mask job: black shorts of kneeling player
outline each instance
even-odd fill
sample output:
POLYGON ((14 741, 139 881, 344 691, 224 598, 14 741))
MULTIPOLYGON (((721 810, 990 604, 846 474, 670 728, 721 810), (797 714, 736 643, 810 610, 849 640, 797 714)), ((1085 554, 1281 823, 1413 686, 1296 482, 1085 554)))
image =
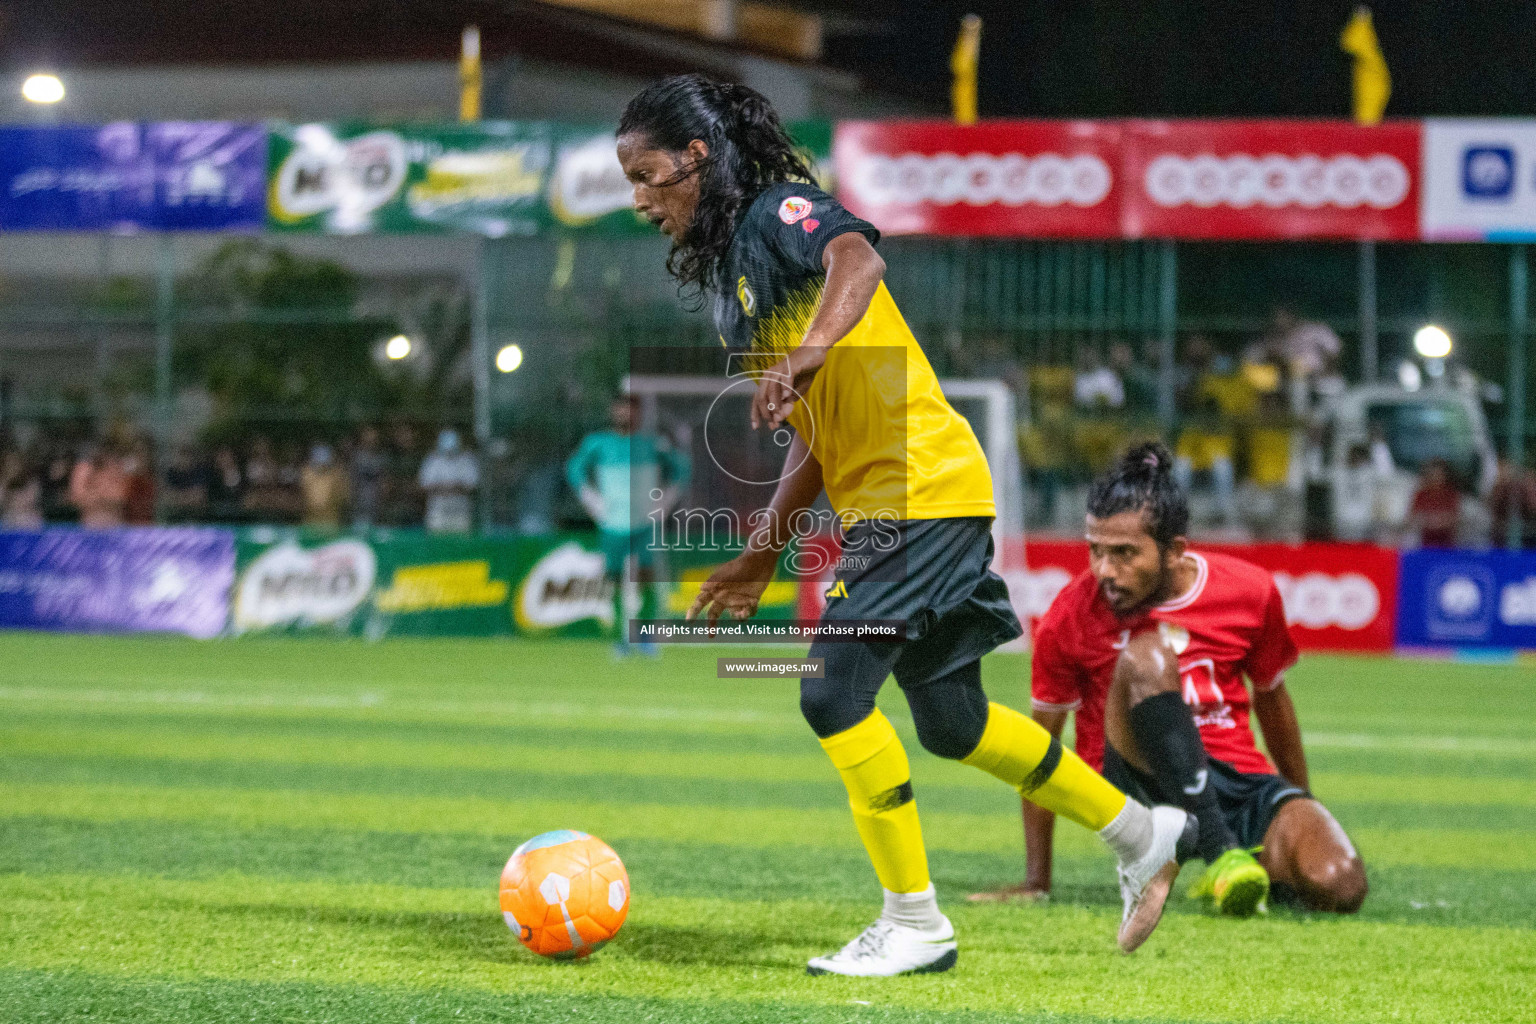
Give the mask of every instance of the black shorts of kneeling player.
POLYGON ((856 524, 845 531, 836 580, 829 586, 823 621, 898 620, 905 624, 906 640, 887 642, 814 642, 806 656, 824 659, 824 677, 801 679, 801 709, 816 734, 824 738, 846 730, 867 718, 887 677, 894 673, 909 702, 921 743, 938 756, 963 759, 977 745, 987 721, 988 705, 980 683, 979 658, 1022 633, 1003 579, 990 569, 994 554, 990 516, 856 524))
MULTIPOLYGON (((1262 844, 1269 827, 1281 806, 1293 799, 1311 797, 1308 792, 1278 775, 1265 773, 1245 773, 1222 761, 1207 756, 1210 785, 1215 794, 1224 819, 1241 846, 1251 849, 1262 844)), ((1177 802, 1162 792, 1155 779, 1132 766, 1111 746, 1105 746, 1103 776, 1130 797, 1148 805, 1177 802)))

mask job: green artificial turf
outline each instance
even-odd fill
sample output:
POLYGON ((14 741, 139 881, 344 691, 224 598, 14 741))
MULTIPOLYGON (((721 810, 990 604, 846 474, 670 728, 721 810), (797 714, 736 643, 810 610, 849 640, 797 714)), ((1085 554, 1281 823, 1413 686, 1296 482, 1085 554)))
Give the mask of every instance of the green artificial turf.
MULTIPOLYGON (((962 896, 1022 874, 1017 798, 991 777, 922 753, 894 685, 882 703, 907 742, 936 884, 961 937, 961 962, 947 975, 881 981, 806 977, 804 959, 842 944, 878 912, 878 888, 852 828, 839 782, 797 712, 794 681, 715 679, 715 650, 670 647, 661 659, 614 662, 599 643, 123 639, 2 634, 0 651, 0 1021, 740 1021, 787 1022, 1180 1021, 1531 1021, 1536 987, 1536 678, 1530 667, 1308 656, 1288 677, 1309 739, 1314 788, 1358 841, 1373 885, 1361 915, 1347 919, 1283 911, 1249 922, 1215 919, 1176 899, 1156 936, 1133 958, 1113 950, 1119 902, 1109 858, 1081 828, 1059 825, 1055 901, 1048 907, 971 906, 962 896), (499 918, 494 888, 504 858, 530 833, 577 828, 606 838, 625 859, 634 885, 630 919, 618 938, 588 963, 545 963, 522 950, 499 918)), ((984 662, 992 698, 1026 708, 1028 659, 1000 654, 984 662)))

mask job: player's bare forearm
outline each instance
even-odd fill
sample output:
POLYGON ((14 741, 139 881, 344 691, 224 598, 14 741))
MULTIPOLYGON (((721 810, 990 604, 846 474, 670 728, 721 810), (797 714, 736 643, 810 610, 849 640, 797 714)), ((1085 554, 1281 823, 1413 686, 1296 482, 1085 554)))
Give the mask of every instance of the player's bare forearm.
MULTIPOLYGON (((1026 866, 1025 893, 1048 894, 1051 890, 1055 813, 1024 800, 1023 805, 1023 817, 1026 852, 1026 866)), ((1033 712, 1033 719, 1054 736, 1060 738, 1067 718, 1066 712, 1036 708, 1033 712)))
POLYGON ((1251 704, 1266 745, 1281 775, 1293 784, 1309 790, 1308 772, 1299 724, 1293 703, 1286 686, 1282 683, 1269 690, 1256 690, 1251 704))
POLYGON ((809 347, 829 347, 847 335, 864 317, 884 275, 886 263, 863 234, 849 232, 834 239, 825 247, 822 261, 827 273, 821 304, 804 337, 803 344, 809 347))
POLYGON ((866 314, 885 271, 885 262, 862 234, 848 233, 831 240, 823 254, 823 265, 827 271, 820 307, 809 325, 799 347, 764 373, 753 401, 750 418, 753 428, 777 429, 788 416, 796 401, 803 395, 826 360, 828 350, 853 330, 866 314))
POLYGON ((796 515, 812 506, 823 489, 822 467, 798 433, 793 438, 786 454, 784 468, 768 508, 752 517, 744 556, 771 556, 775 559, 792 538, 791 523, 796 515))
POLYGON ((744 550, 737 556, 719 567, 701 587, 686 616, 690 620, 704 615, 712 627, 724 613, 741 621, 755 615, 761 595, 772 578, 779 555, 792 535, 791 524, 796 514, 810 507, 822 489, 822 468, 804 442, 796 434, 786 456, 785 468, 768 509, 753 516, 744 550))

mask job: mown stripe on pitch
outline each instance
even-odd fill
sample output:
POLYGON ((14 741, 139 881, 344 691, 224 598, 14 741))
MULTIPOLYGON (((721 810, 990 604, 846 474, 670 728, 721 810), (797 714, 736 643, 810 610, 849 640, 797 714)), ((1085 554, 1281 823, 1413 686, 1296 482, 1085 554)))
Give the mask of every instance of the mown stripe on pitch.
MULTIPOLYGON (((547 735, 492 742, 468 739, 445 729, 432 736, 323 736, 287 729, 191 730, 184 721, 170 727, 90 727, 74 723, 11 725, 0 729, 0 751, 9 756, 30 755, 137 758, 200 761, 278 762, 293 765, 502 770, 570 777, 596 775, 823 782, 834 779, 822 751, 805 735, 797 750, 768 753, 757 751, 647 750, 637 758, 635 747, 553 741, 547 735)), ((1311 789, 1323 799, 1414 804, 1496 804, 1536 807, 1536 792, 1527 774, 1507 779, 1482 779, 1473 784, 1463 776, 1447 773, 1421 773, 1411 776, 1356 771, 1314 770, 1311 789)), ((981 772, 963 770, 946 773, 946 784, 991 791, 997 783, 981 772)))
POLYGON ((637 904, 622 935, 593 961, 574 969, 537 961, 516 947, 495 911, 491 892, 266 882, 237 876, 211 881, 0 876, 0 896, 9 911, 0 924, 0 954, 12 967, 278 982, 284 981, 586 996, 612 994, 835 1005, 862 998, 890 1007, 1039 1013, 1046 1010, 1145 1017, 1259 1020, 1502 1020, 1527 992, 1530 932, 1495 928, 1440 929, 1407 925, 1280 918, 1238 925, 1201 914, 1167 914, 1155 940, 1166 955, 1123 958, 1114 951, 1115 908, 987 908, 955 904, 948 910, 966 947, 961 972, 902 981, 807 978, 804 957, 844 941, 868 920, 869 907, 808 901, 741 902, 653 897, 637 904), (1272 962, 1282 949, 1286 969, 1259 972, 1210 968, 1272 962), (1199 963, 1207 967, 1196 986, 1188 981, 1199 963))
POLYGON ((185 1024, 189 1021, 361 1022, 410 1021, 420 1024, 474 1024, 478 1022, 547 1022, 551 1024, 633 1024, 637 1021, 658 1021, 670 1024, 874 1024, 1113 1024, 1105 1018, 1049 1013, 1034 1015, 847 1005, 824 1006, 720 999, 648 998, 601 994, 573 996, 550 993, 491 993, 450 989, 421 989, 299 982, 246 982, 216 979, 123 978, 80 971, 56 972, 0 970, 0 1017, 10 1020, 48 1021, 52 1024, 99 1024, 104 1020, 132 1021, 136 1024, 185 1024))
MULTIPOLYGON (((18 785, 131 786, 146 788, 202 788, 433 797, 488 796, 519 801, 560 801, 747 808, 822 809, 842 807, 845 792, 835 778, 824 778, 815 783, 726 777, 673 778, 649 776, 643 772, 607 774, 477 770, 282 763, 230 759, 207 762, 171 759, 75 756, 43 757, 0 757, 0 782, 18 785)), ((1438 802, 1385 802, 1363 799, 1333 799, 1329 793, 1355 793, 1352 786, 1319 790, 1346 828, 1418 827, 1536 833, 1536 804, 1519 805, 1479 802, 1463 805, 1452 800, 1453 788, 1438 802)), ((929 765, 918 764, 915 770, 922 812, 1016 816, 1018 797, 986 776, 993 784, 983 788, 932 784, 925 780, 929 765)), ((1370 788, 1362 786, 1363 795, 1374 795, 1370 788)))
MULTIPOLYGON (((188 822, 100 822, 45 818, 10 818, 0 830, 0 873, 119 875, 207 880, 231 873, 277 880, 473 889, 493 887, 506 856, 526 835, 409 834, 338 829, 235 828, 188 822)), ((716 845, 701 836, 673 840, 636 838, 616 842, 638 896, 685 896, 737 900, 819 900, 827 902, 868 902, 873 872, 862 849, 807 848, 785 842, 756 848, 716 845)), ((1371 891, 1359 919, 1451 926, 1484 925, 1536 928, 1536 891, 1525 872, 1488 870, 1477 866, 1424 867, 1369 864, 1371 891)), ((934 853, 930 865, 942 899, 952 903, 964 894, 1018 881, 1023 871, 1022 851, 979 853, 942 850, 934 853)), ((1100 851, 1067 848, 1055 857, 1055 903, 1114 909, 1121 903, 1110 860, 1100 851)))
MULTIPOLYGON (((672 838, 706 832, 715 843, 754 846, 790 838, 804 846, 848 847, 857 842, 844 808, 784 809, 598 802, 497 800, 485 797, 431 797, 203 788, 25 785, 0 783, 0 813, 13 816, 63 817, 102 821, 143 819, 218 822, 242 826, 334 827, 407 832, 461 832, 469 834, 534 834, 556 826, 578 828, 613 840, 622 837, 672 838)), ((1371 863, 1458 866, 1473 856, 1485 867, 1516 870, 1536 867, 1536 848, 1513 832, 1480 829, 1388 828, 1351 828, 1351 834, 1371 863)), ((1004 853, 1019 848, 1019 820, 1011 814, 971 814, 929 809, 923 813, 925 838, 930 849, 1004 853)), ((1095 840, 1084 830, 1061 825, 1057 842, 1091 847, 1095 840)))

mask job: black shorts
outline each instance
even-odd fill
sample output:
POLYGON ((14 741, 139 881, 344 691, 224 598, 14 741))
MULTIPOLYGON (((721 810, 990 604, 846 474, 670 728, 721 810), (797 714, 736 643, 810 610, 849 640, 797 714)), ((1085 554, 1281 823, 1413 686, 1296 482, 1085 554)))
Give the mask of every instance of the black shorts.
POLYGON ((1022 634, 1022 627, 1012 607, 1005 581, 990 569, 994 552, 990 516, 855 524, 845 532, 835 581, 829 586, 823 620, 899 620, 906 624, 906 642, 871 646, 900 649, 870 661, 889 665, 873 683, 877 687, 891 671, 902 687, 918 686, 946 675, 1022 634))
MULTIPOLYGON (((1208 757, 1209 783, 1213 788, 1226 823, 1243 847, 1251 848, 1262 844, 1270 824, 1281 806, 1293 799, 1310 797, 1309 793, 1278 775, 1265 773, 1244 773, 1225 762, 1208 757)), ((1129 796, 1146 805, 1176 803, 1163 793, 1155 780, 1127 763, 1113 748, 1106 744, 1103 777, 1129 796)))

